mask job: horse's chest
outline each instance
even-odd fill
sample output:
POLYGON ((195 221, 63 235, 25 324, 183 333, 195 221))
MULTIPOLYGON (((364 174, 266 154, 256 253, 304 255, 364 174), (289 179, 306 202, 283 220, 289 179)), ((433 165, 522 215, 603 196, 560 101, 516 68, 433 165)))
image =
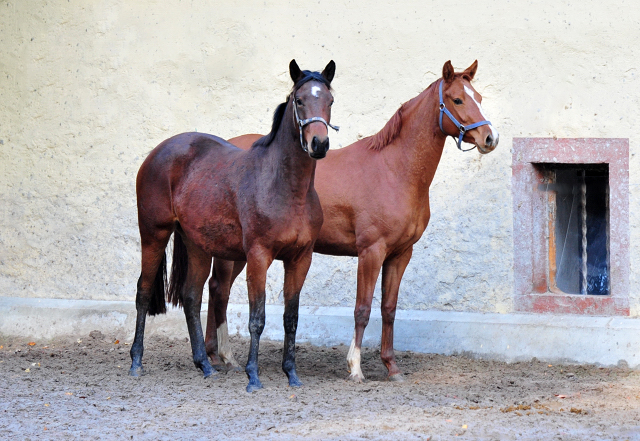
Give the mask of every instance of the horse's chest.
POLYGON ((299 207, 296 209, 283 209, 276 215, 268 219, 259 220, 254 226, 254 231, 260 239, 260 242, 276 250, 297 250, 305 248, 311 245, 319 232, 322 220, 322 212, 316 213, 308 207, 299 207))

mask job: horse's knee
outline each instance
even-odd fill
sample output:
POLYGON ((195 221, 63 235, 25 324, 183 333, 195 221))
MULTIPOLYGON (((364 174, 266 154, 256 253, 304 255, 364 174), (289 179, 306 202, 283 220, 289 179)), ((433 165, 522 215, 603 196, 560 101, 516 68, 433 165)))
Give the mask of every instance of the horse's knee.
POLYGON ((249 331, 251 334, 255 334, 259 335, 263 332, 265 325, 265 318, 263 317, 253 316, 255 317, 250 317, 249 324, 249 331))
POLYGON ((366 305, 359 305, 355 307, 354 316, 355 322, 357 326, 362 326, 367 327, 369 320, 371 311, 371 307, 366 305))
POLYGON ((383 306, 381 309, 382 322, 387 323, 393 324, 395 320, 396 311, 396 307, 394 306, 383 306))

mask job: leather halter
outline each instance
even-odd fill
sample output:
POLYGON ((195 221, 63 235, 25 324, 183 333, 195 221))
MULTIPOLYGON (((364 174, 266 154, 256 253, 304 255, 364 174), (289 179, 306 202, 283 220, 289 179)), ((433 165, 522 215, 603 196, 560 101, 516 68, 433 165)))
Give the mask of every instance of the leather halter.
POLYGON ((303 130, 304 126, 314 122, 320 122, 324 124, 327 128, 331 127, 333 129, 337 132, 339 131, 339 126, 335 126, 327 122, 324 118, 317 116, 309 118, 302 120, 299 118, 295 94, 292 94, 294 110, 294 115, 296 123, 299 129, 300 141, 301 148, 307 153, 309 153, 308 146, 305 149, 305 145, 303 141, 303 130))
MULTIPOLYGON (((442 80, 439 85, 439 107, 440 111, 439 116, 439 125, 442 132, 447 135, 443 128, 443 114, 446 114, 449 118, 459 130, 459 135, 456 142, 459 150, 464 152, 469 151, 475 148, 475 145, 471 148, 465 150, 461 148, 462 139, 467 131, 474 129, 483 125, 491 125, 491 121, 484 120, 465 126, 460 123, 446 107, 443 98, 443 86, 444 80, 442 80)), ((455 139, 457 138, 453 135, 448 135, 451 136, 455 139)))

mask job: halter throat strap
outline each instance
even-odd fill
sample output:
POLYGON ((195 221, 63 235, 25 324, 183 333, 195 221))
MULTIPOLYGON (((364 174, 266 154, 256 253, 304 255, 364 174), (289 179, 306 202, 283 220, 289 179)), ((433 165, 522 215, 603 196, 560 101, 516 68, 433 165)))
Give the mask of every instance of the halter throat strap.
POLYGON ((459 131, 459 135, 456 141, 455 135, 448 135, 453 137, 459 150, 464 152, 469 151, 475 148, 475 145, 468 149, 462 149, 461 144, 464 136, 467 131, 474 129, 483 125, 491 125, 491 121, 484 120, 465 126, 460 123, 446 107, 443 98, 443 86, 444 80, 441 80, 439 87, 439 125, 442 132, 447 135, 443 127, 443 115, 446 115, 454 124, 459 131))
POLYGON ((306 148, 303 139, 303 128, 307 125, 314 122, 320 122, 324 124, 327 128, 331 128, 337 132, 339 131, 339 126, 335 126, 327 122, 324 118, 317 116, 301 120, 298 115, 298 112, 295 95, 293 97, 294 117, 299 130, 300 143, 302 150, 309 154, 307 146, 306 148))

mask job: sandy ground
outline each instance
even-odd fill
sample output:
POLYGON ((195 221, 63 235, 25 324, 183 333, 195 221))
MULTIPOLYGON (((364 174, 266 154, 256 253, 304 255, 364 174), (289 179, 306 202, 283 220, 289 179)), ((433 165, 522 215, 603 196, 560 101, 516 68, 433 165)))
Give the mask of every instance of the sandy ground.
MULTIPOLYGON (((93 336, 85 335, 66 340, 40 342, 0 339, 0 438, 26 440, 69 439, 172 439, 278 440, 303 439, 367 440, 376 439, 432 440, 462 439, 577 440, 640 440, 640 372, 618 367, 550 365, 541 361, 514 364, 435 355, 398 353, 399 363, 406 375, 405 383, 388 383, 376 349, 363 350, 363 371, 369 380, 359 385, 346 381, 346 346, 328 347, 298 345, 298 371, 305 387, 290 389, 280 368, 282 343, 262 341, 260 356, 261 378, 265 388, 252 394, 245 393, 246 377, 243 372, 220 374, 217 379, 204 379, 191 362, 190 347, 186 339, 173 340, 157 337, 147 338, 144 359, 146 374, 140 378, 128 377, 130 345, 94 331, 93 336)), ((245 360, 249 341, 233 337, 232 344, 238 360, 245 360)))

